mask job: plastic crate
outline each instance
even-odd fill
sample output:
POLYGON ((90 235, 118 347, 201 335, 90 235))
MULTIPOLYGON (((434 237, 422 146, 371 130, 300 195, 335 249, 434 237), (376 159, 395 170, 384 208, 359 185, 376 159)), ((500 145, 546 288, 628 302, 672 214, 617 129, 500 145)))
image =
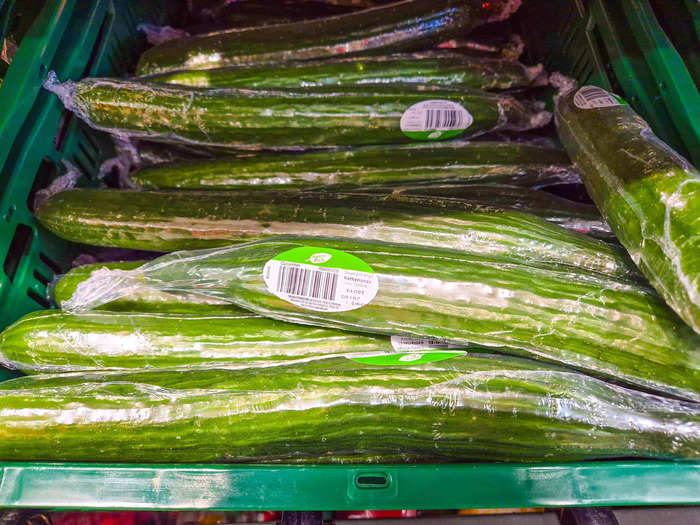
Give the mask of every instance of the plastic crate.
MULTIPOLYGON (((594 84, 622 95, 649 123, 660 138, 700 166, 700 94, 683 60, 659 24, 647 0, 573 0, 565 2, 552 2, 545 0, 528 0, 516 16, 518 29, 524 37, 528 58, 533 61, 542 61, 549 71, 559 71, 575 78, 582 84, 594 84)), ((674 11, 680 17, 677 22, 669 21, 675 27, 686 27, 688 15, 679 12, 683 5, 677 5, 674 11)), ((657 0, 666 6, 666 12, 670 11, 669 4, 682 4, 681 0, 673 1, 657 0)))
MULTIPOLYGON (((0 463, 0 507, 42 507, 82 509, 352 510, 357 509, 430 509, 687 504, 700 504, 700 462, 627 461, 598 461, 582 463, 538 464, 495 464, 324 466, 199 465, 112 465, 93 463, 0 463)), ((163 22, 166 12, 155 8, 174 5, 174 1, 60 0, 48 2, 22 43, 0 91, 0 189, 0 254, 4 254, 0 283, 0 325, 5 326, 27 312, 48 306, 45 297, 46 285, 54 274, 64 271, 81 247, 63 242, 41 230, 31 215, 30 204, 34 193, 62 171, 61 162, 66 159, 93 177, 101 161, 112 152, 106 137, 87 128, 66 112, 56 98, 40 88, 48 70, 56 71, 60 79, 123 73, 145 44, 134 27, 141 21, 163 22)), ((571 67, 586 69, 580 78, 607 86, 607 72, 600 57, 585 55, 586 60, 571 67), (584 65, 599 63, 599 68, 584 65)), ((566 16, 569 2, 547 3, 553 12, 566 16)), ((559 45, 556 39, 542 42, 541 55, 548 53, 547 45, 559 45)), ((586 32, 570 35, 585 40, 586 32)))

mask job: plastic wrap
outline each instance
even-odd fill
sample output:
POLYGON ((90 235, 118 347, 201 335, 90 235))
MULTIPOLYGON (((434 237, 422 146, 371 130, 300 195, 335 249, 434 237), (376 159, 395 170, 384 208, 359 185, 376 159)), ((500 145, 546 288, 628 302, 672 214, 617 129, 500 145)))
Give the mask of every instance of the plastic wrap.
POLYGON ((516 60, 521 57, 525 48, 525 44, 520 36, 516 34, 512 34, 506 41, 499 32, 497 35, 489 39, 480 38, 479 40, 457 39, 451 39, 440 44, 437 48, 444 49, 453 49, 465 54, 478 57, 516 60))
POLYGON ((75 315, 51 309, 28 314, 0 333, 0 361, 7 367, 29 373, 58 373, 86 370, 125 369, 145 369, 204 365, 213 366, 256 367, 275 366, 291 362, 304 362, 335 355, 369 356, 396 352, 388 338, 287 323, 248 313, 169 314, 146 312, 88 312, 75 315))
POLYGON ((162 26, 146 23, 142 23, 137 26, 137 29, 143 32, 146 36, 148 43, 152 45, 158 45, 167 42, 191 36, 187 31, 169 26, 162 26))
MULTIPOLYGON (((523 144, 492 142, 468 142, 456 140, 445 142, 387 146, 370 146, 345 150, 316 152, 297 154, 258 154, 244 157, 240 155, 196 160, 184 160, 174 152, 168 158, 159 153, 160 166, 135 171, 131 176, 132 181, 140 187, 155 189, 297 189, 329 187, 365 187, 371 184, 407 184, 425 182, 490 183, 539 187, 560 184, 580 183, 580 179, 563 150, 523 144), (174 160, 172 164, 162 165, 167 158, 174 160)), ((151 146, 144 154, 152 158, 151 146)))
POLYGON ((542 127, 551 121, 551 115, 538 103, 522 102, 513 97, 451 88, 433 89, 417 86, 327 87, 277 90, 221 89, 204 90, 186 87, 117 79, 88 79, 59 83, 52 71, 43 86, 61 98, 65 106, 92 127, 124 137, 150 138, 161 141, 247 149, 301 149, 374 144, 395 144, 416 142, 414 131, 407 131, 404 116, 411 111, 421 112, 426 103, 448 104, 451 109, 436 110, 434 122, 421 140, 435 140, 459 136, 464 138, 499 129, 525 130, 542 127), (455 112, 449 126, 444 126, 450 110, 455 112))
POLYGON ((239 65, 249 65, 297 60, 304 60, 411 49, 429 46, 456 34, 465 34, 470 30, 487 22, 505 19, 518 9, 522 0, 493 0, 487 4, 479 0, 410 0, 368 10, 316 20, 287 24, 216 32, 163 44, 147 51, 143 54, 137 67, 137 74, 142 75, 185 69, 209 69, 239 65))
POLYGON ((542 267, 564 268, 568 271, 609 275, 622 279, 637 279, 637 271, 624 252, 603 242, 573 233, 537 217, 525 213, 453 199, 434 197, 425 198, 386 194, 375 194, 356 192, 200 192, 100 190, 81 189, 59 194, 36 212, 36 217, 46 228, 67 240, 103 246, 162 251, 215 247, 287 234, 365 239, 447 248, 468 254, 495 256, 499 261, 542 267))
POLYGON ((265 89, 325 86, 359 86, 378 84, 411 84, 458 87, 493 90, 547 85, 547 75, 541 64, 529 67, 512 60, 474 57, 449 51, 428 51, 385 56, 350 58, 292 63, 292 64, 172 72, 143 78, 146 80, 202 88, 242 88, 265 89))
POLYGON ((30 376, 0 383, 0 459, 7 461, 86 461, 156 463, 186 462, 373 463, 464 461, 472 460, 553 461, 614 457, 696 458, 699 452, 700 428, 698 406, 622 388, 555 366, 502 356, 472 355, 429 364, 398 366, 372 366, 338 358, 293 365, 251 370, 216 369, 30 376))
POLYGON ((33 205, 33 209, 37 209, 44 205, 50 198, 57 194, 71 189, 75 187, 82 174, 79 169, 66 159, 62 159, 62 162, 67 171, 62 175, 51 182, 48 187, 38 190, 35 195, 33 205))
POLYGON ((613 235, 610 229, 594 206, 569 200, 544 191, 515 186, 492 184, 464 184, 446 183, 438 184, 437 183, 393 186, 369 186, 356 190, 359 193, 387 193, 394 199, 416 202, 420 200, 430 201, 433 197, 437 197, 448 206, 453 199, 456 206, 463 201, 474 206, 494 207, 530 213, 572 231, 603 239, 611 239, 613 235))
MULTIPOLYGON (((162 290, 174 293, 188 293, 230 302, 265 316, 293 322, 371 333, 441 338, 460 344, 470 343, 508 348, 509 352, 557 362, 634 385, 700 401, 700 338, 671 311, 654 291, 644 285, 605 276, 513 264, 492 255, 476 255, 424 247, 335 238, 285 237, 232 247, 168 254, 131 271, 96 270, 62 306, 71 312, 89 309, 143 290, 162 290), (302 246, 324 255, 324 250, 337 250, 359 259, 372 270, 367 281, 376 283, 374 296, 368 291, 369 304, 341 311, 308 309, 281 298, 277 289, 268 287, 265 279, 283 279, 281 273, 263 275, 267 262, 302 246)), ((332 297, 343 287, 334 287, 332 297)))
POLYGON ((696 332, 700 333, 700 208, 700 172, 656 136, 645 121, 634 112, 627 103, 594 86, 587 86, 577 91, 570 88, 559 96, 556 104, 558 130, 562 140, 580 169, 588 192, 634 261, 667 302, 696 332))

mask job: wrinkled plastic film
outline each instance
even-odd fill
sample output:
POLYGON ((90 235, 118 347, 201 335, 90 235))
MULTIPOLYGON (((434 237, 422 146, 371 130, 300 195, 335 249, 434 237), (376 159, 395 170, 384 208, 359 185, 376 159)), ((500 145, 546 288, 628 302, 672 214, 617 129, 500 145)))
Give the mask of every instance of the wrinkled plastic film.
POLYGON ((44 86, 59 96, 66 107, 92 127, 122 137, 148 138, 168 142, 247 149, 285 149, 294 150, 375 144, 402 144, 416 141, 401 130, 401 117, 408 108, 426 100, 447 100, 459 104, 471 114, 472 120, 462 133, 461 137, 474 137, 497 129, 525 130, 546 125, 552 117, 539 103, 520 102, 513 97, 460 90, 424 90, 419 87, 402 87, 397 91, 390 86, 376 86, 372 88, 333 87, 286 90, 250 90, 246 89, 204 90, 160 84, 108 79, 87 79, 77 82, 58 83, 54 75, 50 75, 44 86), (295 133, 287 133, 290 127, 295 128, 295 133))
POLYGON ((152 45, 158 45, 167 42, 184 38, 191 36, 187 31, 169 26, 160 26, 147 23, 142 23, 137 26, 138 30, 143 32, 146 36, 148 43, 152 45))
POLYGON ((472 344, 505 348, 507 352, 553 361, 630 384, 700 401, 700 368, 697 335, 674 314, 653 291, 642 284, 617 279, 499 262, 495 259, 427 248, 356 240, 288 237, 233 247, 168 254, 130 272, 100 272, 80 284, 72 298, 62 304, 67 311, 84 311, 124 296, 141 287, 173 293, 192 293, 227 301, 259 314, 291 322, 377 334, 438 337, 458 344, 472 344), (301 246, 328 247, 355 255, 375 270, 379 284, 377 294, 367 306, 341 312, 314 311, 295 306, 269 290, 263 278, 263 266, 282 252, 301 246))
MULTIPOLYGON (((344 191, 324 192, 235 192, 235 200, 229 192, 181 192, 75 190, 60 195, 37 211, 37 218, 46 228, 67 240, 123 248, 165 251, 216 247, 289 234, 326 237, 332 236, 436 247, 458 251, 478 257, 484 256, 495 257, 500 262, 548 268, 554 267, 573 272, 592 272, 627 279, 637 279, 637 272, 625 253, 606 244, 568 231, 530 214, 487 203, 488 197, 477 201, 429 196, 414 196, 391 192, 377 193, 344 191)), ((496 196, 490 191, 491 198, 501 204, 510 201, 506 196, 496 196)), ((511 206, 518 208, 518 193, 510 198, 511 206)))
POLYGON ((82 174, 80 170, 66 159, 61 159, 67 171, 64 174, 52 181, 48 187, 38 190, 35 195, 33 205, 33 209, 38 209, 53 196, 61 192, 69 190, 75 187, 82 174))
POLYGON ((621 388, 558 367, 515 358, 473 355, 422 365, 372 367, 341 358, 255 370, 211 369, 123 373, 69 374, 26 377, 2 383, 0 390, 0 456, 3 460, 94 461, 94 451, 99 449, 101 460, 138 463, 181 462, 373 463, 386 461, 427 462, 482 460, 519 461, 559 461, 613 457, 694 458, 698 453, 700 428, 698 406, 621 388))

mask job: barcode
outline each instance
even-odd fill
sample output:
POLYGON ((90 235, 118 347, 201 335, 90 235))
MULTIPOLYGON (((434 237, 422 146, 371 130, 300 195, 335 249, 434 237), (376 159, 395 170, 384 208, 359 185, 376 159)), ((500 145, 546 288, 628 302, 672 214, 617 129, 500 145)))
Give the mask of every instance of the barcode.
POLYGON ((602 102, 608 105, 617 105, 617 100, 612 97, 604 90, 595 86, 585 86, 578 91, 576 95, 581 97, 586 103, 598 103, 602 102))
POLYGON ((427 109, 425 116, 425 130, 446 130, 459 129, 463 128, 462 123, 462 113, 457 110, 445 110, 427 109))
POLYGON ((277 292, 317 299, 332 300, 334 299, 338 282, 338 272, 334 270, 322 270, 310 269, 294 266, 281 266, 277 282, 277 292))

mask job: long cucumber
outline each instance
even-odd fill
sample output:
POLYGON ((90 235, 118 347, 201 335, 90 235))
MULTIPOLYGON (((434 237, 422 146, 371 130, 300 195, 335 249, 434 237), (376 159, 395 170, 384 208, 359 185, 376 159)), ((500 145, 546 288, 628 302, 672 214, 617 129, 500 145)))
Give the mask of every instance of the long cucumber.
POLYGON ((536 266, 565 268, 572 272, 592 272, 624 278, 635 278, 636 273, 623 251, 607 244, 566 230, 537 217, 520 212, 474 205, 453 199, 395 197, 384 195, 326 192, 195 192, 104 190, 79 189, 60 193, 47 201, 36 213, 38 220, 51 231, 65 239, 88 244, 160 251, 222 246, 291 233, 318 236, 331 235, 442 247, 476 255, 489 254, 502 261, 536 266))
POLYGON ((218 32, 165 43, 148 50, 142 55, 137 68, 137 74, 143 75, 185 69, 208 69, 238 65, 249 65, 352 55, 424 47, 448 37, 463 34, 486 22, 506 18, 520 5, 517 0, 493 0, 486 5, 480 0, 405 0, 384 6, 353 13, 303 22, 218 32))
POLYGON ((374 84, 413 84, 460 87, 489 90, 528 87, 541 84, 546 78, 541 65, 528 67, 516 61, 478 58, 449 51, 429 51, 385 56, 349 58, 262 66, 179 71, 146 77, 151 81, 203 88, 246 88, 267 89, 324 86, 366 86, 374 84))
POLYGON ((129 80, 107 79, 88 79, 58 83, 52 72, 44 86, 58 95, 66 107, 94 128, 126 137, 149 138, 161 141, 249 149, 298 149, 377 144, 415 143, 416 137, 434 140, 455 136, 468 137, 499 129, 525 130, 545 126, 551 119, 551 114, 509 96, 474 91, 447 89, 426 89, 421 86, 382 86, 301 88, 280 90, 216 89, 209 90, 129 80))
POLYGON ((185 291, 223 300, 260 314, 285 321, 371 333, 441 338, 460 344, 473 344, 507 348, 508 352, 559 362, 585 371, 666 393, 700 401, 700 338, 669 309, 655 291, 646 286, 601 275, 585 274, 508 263, 497 257, 432 248, 352 239, 289 236, 237 246, 165 255, 134 270, 94 272, 62 306, 69 311, 82 311, 126 296, 136 290, 170 290, 185 291), (349 284, 333 285, 316 266, 333 268, 354 256, 373 269, 373 275, 364 270, 360 281, 348 276, 349 284), (302 265, 283 265, 280 259, 263 274, 267 262, 292 250, 313 253, 302 265), (361 306, 353 297, 365 297, 372 300, 361 306), (315 304, 312 310, 297 304, 315 304))
POLYGON ((625 389, 555 366, 504 356, 472 355, 429 364, 401 366, 372 366, 341 358, 254 370, 215 369, 29 376, 0 383, 0 459, 7 461, 90 461, 152 463, 219 462, 318 463, 435 462, 476 460, 528 461, 558 461, 612 457, 696 458, 700 442, 700 417, 697 406, 625 389))
POLYGON ((599 88, 587 86, 576 92, 572 91, 559 97, 556 105, 558 130, 567 148, 581 170, 587 190, 618 237, 638 266, 667 302, 696 332, 700 332, 700 172, 652 133, 647 123, 626 104, 599 88))
POLYGON ((258 154, 247 157, 224 157, 187 161, 179 160, 175 151, 168 156, 146 144, 146 162, 156 165, 143 168, 131 174, 131 180, 138 186, 151 189, 299 189, 329 186, 363 186, 371 184, 406 184, 429 181, 512 184, 536 187, 562 183, 574 183, 580 181, 564 151, 525 144, 498 142, 476 142, 450 141, 435 143, 386 146, 370 146, 346 150, 316 152, 297 154, 258 154))
POLYGON ((395 352, 388 338, 292 324, 266 318, 250 313, 167 314, 146 312, 90 312, 82 314, 71 314, 54 310, 45 310, 28 314, 0 333, 0 363, 27 373, 60 373, 84 370, 125 369, 143 369, 205 365, 212 366, 265 367, 293 361, 307 361, 335 355, 356 354, 378 354, 395 352))

